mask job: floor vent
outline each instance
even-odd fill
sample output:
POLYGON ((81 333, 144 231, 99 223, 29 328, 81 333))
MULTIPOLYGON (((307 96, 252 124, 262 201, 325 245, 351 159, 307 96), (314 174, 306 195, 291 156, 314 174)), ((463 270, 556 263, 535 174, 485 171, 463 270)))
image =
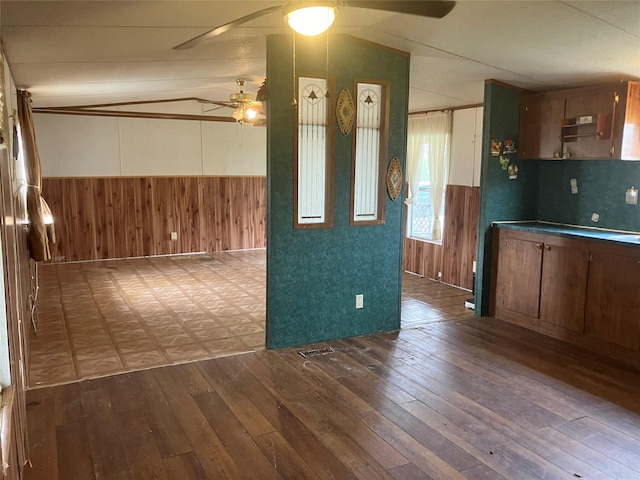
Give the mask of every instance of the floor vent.
POLYGON ((328 348, 316 349, 309 350, 303 351, 299 351, 298 354, 304 358, 307 358, 316 356, 325 355, 331 353, 335 351, 333 347, 326 347, 328 348))

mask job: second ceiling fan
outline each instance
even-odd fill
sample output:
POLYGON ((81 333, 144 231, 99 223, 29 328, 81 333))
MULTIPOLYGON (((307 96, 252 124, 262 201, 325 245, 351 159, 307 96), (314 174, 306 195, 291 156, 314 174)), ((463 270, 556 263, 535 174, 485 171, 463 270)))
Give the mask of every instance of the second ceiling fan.
POLYGON ((388 0, 294 0, 281 5, 272 6, 252 13, 216 27, 172 48, 180 50, 190 48, 205 40, 222 34, 234 28, 261 17, 272 13, 281 12, 284 20, 297 32, 304 35, 315 35, 325 32, 331 25, 340 8, 344 7, 355 8, 362 8, 434 18, 441 18, 445 16, 452 10, 456 3, 455 1, 441 0, 388 0))

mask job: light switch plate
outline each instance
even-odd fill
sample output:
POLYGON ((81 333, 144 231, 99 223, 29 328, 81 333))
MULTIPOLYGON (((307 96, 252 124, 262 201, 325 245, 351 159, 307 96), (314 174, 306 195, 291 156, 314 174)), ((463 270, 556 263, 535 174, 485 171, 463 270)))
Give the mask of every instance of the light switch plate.
POLYGON ((362 309, 363 307, 363 294, 357 294, 355 297, 355 308, 358 309, 362 309))

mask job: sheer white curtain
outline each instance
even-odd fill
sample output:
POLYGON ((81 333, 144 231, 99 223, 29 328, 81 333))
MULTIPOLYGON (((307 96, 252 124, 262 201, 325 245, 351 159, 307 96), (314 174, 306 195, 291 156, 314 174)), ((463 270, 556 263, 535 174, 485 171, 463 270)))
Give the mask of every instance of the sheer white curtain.
POLYGON ((408 196, 404 203, 411 205, 417 203, 420 176, 425 158, 424 153, 424 146, 426 142, 427 122, 426 114, 409 117, 408 121, 407 152, 407 166, 408 196))
POLYGON ((416 204, 421 176, 426 161, 428 165, 431 198, 434 216, 431 239, 437 241, 441 239, 441 218, 443 194, 447 179, 450 151, 450 141, 452 126, 452 111, 430 112, 409 117, 408 127, 407 177, 409 182, 408 197, 404 202, 409 205, 416 204))

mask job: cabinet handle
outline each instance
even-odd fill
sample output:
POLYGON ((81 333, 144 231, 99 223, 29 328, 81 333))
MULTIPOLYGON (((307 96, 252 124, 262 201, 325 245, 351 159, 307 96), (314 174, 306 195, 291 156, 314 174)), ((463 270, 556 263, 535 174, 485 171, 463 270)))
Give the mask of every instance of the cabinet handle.
POLYGON ((545 250, 549 251, 551 250, 551 246, 547 245, 544 246, 545 250))
POLYGON ((537 243, 536 246, 537 249, 542 249, 543 247, 544 246, 540 243, 537 243))

